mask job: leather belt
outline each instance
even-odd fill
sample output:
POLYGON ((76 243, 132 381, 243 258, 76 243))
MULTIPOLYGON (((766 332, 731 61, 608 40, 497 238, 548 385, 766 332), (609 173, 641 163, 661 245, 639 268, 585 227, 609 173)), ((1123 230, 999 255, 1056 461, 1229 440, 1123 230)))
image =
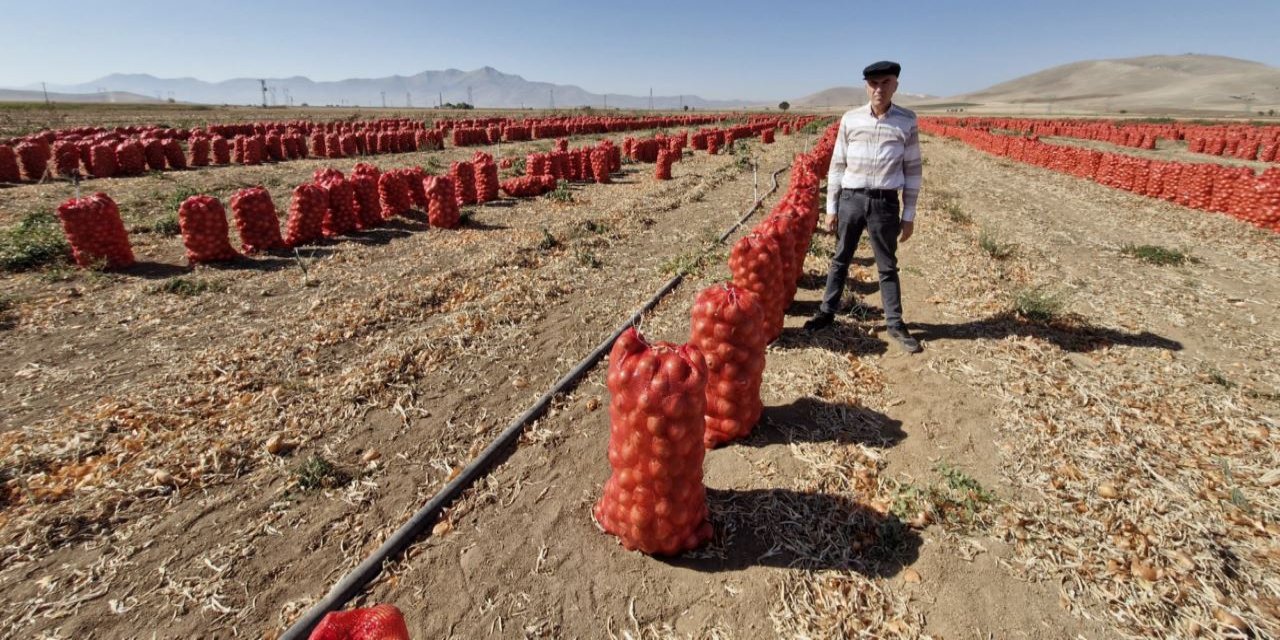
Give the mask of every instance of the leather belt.
POLYGON ((856 194, 865 195, 871 198, 880 199, 896 199, 898 195, 898 190, 887 189, 847 188, 843 190, 856 194))

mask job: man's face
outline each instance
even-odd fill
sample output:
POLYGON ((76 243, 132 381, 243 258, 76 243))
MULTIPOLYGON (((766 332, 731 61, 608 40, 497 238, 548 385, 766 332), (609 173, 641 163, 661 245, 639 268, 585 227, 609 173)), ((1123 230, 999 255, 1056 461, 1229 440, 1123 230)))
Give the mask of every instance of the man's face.
POLYGON ((890 102, 898 86, 898 81, 897 77, 890 75, 885 75, 866 79, 865 83, 868 96, 871 102, 879 107, 887 106, 890 102))

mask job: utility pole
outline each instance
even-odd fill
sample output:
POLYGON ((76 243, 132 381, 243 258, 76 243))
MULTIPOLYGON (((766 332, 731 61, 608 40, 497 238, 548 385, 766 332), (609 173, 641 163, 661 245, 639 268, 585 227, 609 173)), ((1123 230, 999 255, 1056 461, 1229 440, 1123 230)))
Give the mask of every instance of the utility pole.
POLYGON ((438 107, 442 107, 443 103, 442 92, 438 92, 438 107))
POLYGON ((649 89, 649 110, 653 110, 653 90, 651 86, 649 89))
POLYGON ((42 81, 42 89, 46 106, 50 106, 50 101, 48 95, 46 83, 42 81))
POLYGON ((262 107, 265 108, 267 107, 267 98, 268 90, 264 79, 260 79, 260 83, 262 96, 262 107))
POLYGON ((406 92, 406 107, 408 108, 412 108, 411 92, 406 92))

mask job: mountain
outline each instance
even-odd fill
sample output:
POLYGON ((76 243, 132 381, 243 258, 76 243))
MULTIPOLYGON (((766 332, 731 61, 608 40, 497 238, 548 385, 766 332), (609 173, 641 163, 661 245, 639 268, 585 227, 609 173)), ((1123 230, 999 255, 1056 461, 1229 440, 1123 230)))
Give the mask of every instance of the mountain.
MULTIPOLYGON (((865 88, 861 86, 837 86, 820 91, 792 101, 792 106, 802 108, 851 107, 866 104, 868 100, 865 88)), ((922 101, 935 100, 936 96, 899 91, 895 94, 894 102, 909 107, 922 101)))
POLYGON ((1115 110, 1122 108, 1135 111, 1172 110, 1240 111, 1251 109, 1280 107, 1280 69, 1258 62, 1213 55, 1185 54, 1181 55, 1157 55, 1120 59, 1082 61, 1054 67, 950 99, 959 102, 1018 104, 1036 103, 1060 105, 1069 108, 1115 110))
MULTIPOLYGON (((414 75, 318 82, 305 77, 266 78, 268 104, 278 104, 343 105, 404 107, 407 100, 414 106, 433 106, 441 100, 446 103, 468 102, 478 107, 511 108, 529 107, 547 108, 553 99, 555 107, 606 106, 626 108, 649 108, 649 96, 603 95, 589 92, 577 86, 531 81, 487 66, 469 72, 453 69, 426 71, 414 75)), ((164 79, 144 74, 112 74, 84 84, 51 86, 55 90, 76 93, 90 93, 105 89, 173 99, 182 102, 214 104, 261 104, 263 96, 259 78, 239 78, 213 83, 189 77, 164 79)), ((682 104, 699 109, 722 109, 746 106, 749 102, 737 100, 710 100, 689 96, 653 96, 653 108, 678 109, 682 104)))
MULTIPOLYGON (((103 93, 67 93, 51 92, 47 94, 48 100, 52 102, 71 103, 156 103, 161 101, 154 98, 129 92, 112 91, 103 93)), ((0 102, 44 102, 46 98, 44 92, 40 90, 20 90, 0 89, 0 102)))

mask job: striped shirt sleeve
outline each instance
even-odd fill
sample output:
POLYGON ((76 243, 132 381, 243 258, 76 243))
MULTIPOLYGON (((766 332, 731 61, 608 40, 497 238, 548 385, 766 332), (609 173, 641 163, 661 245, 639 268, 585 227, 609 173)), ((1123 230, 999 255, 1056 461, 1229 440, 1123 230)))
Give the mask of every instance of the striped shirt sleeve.
POLYGON ((914 122, 906 140, 903 155, 903 172, 904 182, 902 196, 903 202, 902 221, 914 221, 919 194, 922 184, 923 163, 920 145, 918 128, 914 122))
POLYGON ((837 201, 842 185, 842 178, 847 164, 846 153, 846 127, 845 120, 842 116, 839 125, 828 173, 828 187, 826 211, 827 215, 837 215, 837 201))

